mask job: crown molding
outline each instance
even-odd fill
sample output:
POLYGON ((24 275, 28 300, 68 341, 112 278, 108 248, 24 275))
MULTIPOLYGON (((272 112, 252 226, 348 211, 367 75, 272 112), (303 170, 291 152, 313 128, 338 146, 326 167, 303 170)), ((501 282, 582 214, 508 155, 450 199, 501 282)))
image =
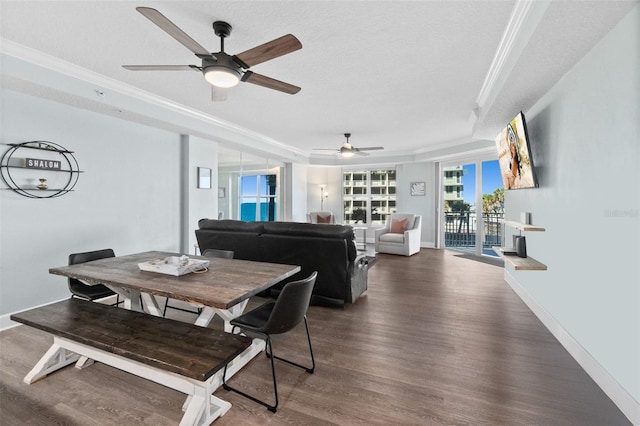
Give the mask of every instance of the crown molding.
MULTIPOLYGON (((167 118, 166 112, 177 114, 182 119, 178 125, 189 127, 189 123, 196 128, 198 133, 202 133, 203 125, 209 126, 208 134, 220 140, 220 130, 224 131, 223 139, 255 150, 266 151, 275 151, 280 155, 298 160, 307 157, 304 151, 238 125, 170 100, 55 57, 48 54, 0 37, 0 53, 41 69, 66 77, 65 88, 73 94, 94 100, 98 90, 107 95, 100 100, 117 108, 125 108, 141 114, 163 119, 167 118), (154 111, 158 109, 164 111, 160 118, 154 111), (92 85, 92 90, 77 86, 81 86, 92 85), (124 101, 126 97, 126 106, 117 103, 124 101)), ((41 73, 32 72, 22 73, 14 76, 34 83, 47 86, 46 80, 41 73)), ((3 73, 9 68, 3 64, 3 73)))
POLYGON ((470 120, 476 123, 482 118, 483 114, 492 105, 521 55, 552 0, 517 0, 515 4, 492 62, 477 98, 473 109, 471 113, 470 120))

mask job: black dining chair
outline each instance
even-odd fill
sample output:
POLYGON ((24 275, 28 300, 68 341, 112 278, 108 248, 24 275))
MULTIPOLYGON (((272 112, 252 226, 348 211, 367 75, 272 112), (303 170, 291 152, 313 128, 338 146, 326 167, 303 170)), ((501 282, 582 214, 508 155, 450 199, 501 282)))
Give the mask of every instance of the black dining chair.
POLYGON ((226 381, 227 366, 225 365, 223 376, 223 386, 226 390, 235 392, 266 407, 275 414, 278 406, 278 396, 274 358, 285 362, 303 369, 307 372, 312 374, 315 369, 315 363, 306 315, 318 272, 313 272, 308 278, 288 283, 283 287, 276 301, 268 302, 230 321, 234 328, 238 327, 243 332, 248 335, 255 335, 265 340, 266 344, 265 352, 271 362, 271 366, 275 399, 275 404, 271 405, 236 388, 231 387, 226 381), (272 348, 271 336, 285 333, 295 328, 302 321, 304 320, 311 359, 311 367, 307 367, 287 359, 276 356, 272 348))
MULTIPOLYGON (((73 298, 74 297, 82 299, 92 301, 116 295, 116 303, 112 304, 116 306, 122 303, 119 299, 119 295, 109 288, 102 284, 90 285, 86 284, 79 280, 74 278, 68 278, 68 286, 73 298)), ((69 254, 68 264, 73 265, 101 259, 115 257, 113 249, 103 249, 94 251, 69 254)))
MULTIPOLYGON (((206 249, 202 254, 203 257, 218 258, 232 259, 234 256, 234 251, 227 250, 213 249, 206 249)), ((170 298, 166 298, 165 304, 163 312, 163 316, 167 316, 166 315, 167 308, 178 310, 189 313, 200 314, 203 308, 199 308, 195 311, 190 310, 175 306, 170 306, 169 303, 170 298)))

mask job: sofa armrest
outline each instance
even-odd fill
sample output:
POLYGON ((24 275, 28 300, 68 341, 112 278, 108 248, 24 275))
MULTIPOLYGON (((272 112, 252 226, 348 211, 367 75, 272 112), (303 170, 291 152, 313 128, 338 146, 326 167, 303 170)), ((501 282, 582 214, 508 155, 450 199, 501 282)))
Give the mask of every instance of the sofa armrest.
POLYGON ((367 290, 368 274, 368 257, 363 254, 357 256, 351 264, 350 273, 350 279, 349 286, 347 290, 347 297, 345 302, 349 303, 353 303, 367 290))

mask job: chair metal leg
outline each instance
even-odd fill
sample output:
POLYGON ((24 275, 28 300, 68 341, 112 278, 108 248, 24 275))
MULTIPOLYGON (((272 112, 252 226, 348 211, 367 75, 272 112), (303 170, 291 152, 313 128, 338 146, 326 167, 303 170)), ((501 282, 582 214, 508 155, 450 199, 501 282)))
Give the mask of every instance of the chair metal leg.
MULTIPOLYGON (((305 327, 307 336, 310 353, 312 364, 310 368, 292 361, 288 360, 284 358, 273 355, 277 359, 298 367, 304 369, 307 373, 313 374, 315 369, 315 361, 311 343, 309 331, 306 314, 304 318, 305 327)), ((269 352, 265 350, 266 356, 271 358, 272 356, 269 352)))
MULTIPOLYGON (((276 377, 275 368, 273 357, 270 357, 271 366, 272 372, 272 377, 274 389, 275 400, 275 404, 271 405, 261 400, 238 389, 230 386, 226 383, 226 376, 227 366, 226 364, 223 373, 223 388, 228 391, 232 391, 241 395, 251 400, 264 406, 272 412, 274 413, 277 412, 278 403, 279 403, 278 397, 276 377)), ((271 340, 269 336, 266 336, 266 345, 269 351, 272 352, 271 340)))
POLYGON ((179 307, 171 306, 168 305, 169 299, 170 298, 166 298, 163 313, 163 317, 165 317, 167 308, 170 308, 175 310, 179 310, 185 312, 199 315, 202 311, 202 308, 197 308, 196 311, 193 311, 185 309, 179 307))
POLYGON ((270 336, 265 335, 266 345, 265 351, 266 355, 270 360, 271 364, 273 382, 275 399, 275 404, 271 405, 254 397, 244 392, 230 386, 226 382, 226 376, 227 366, 225 365, 223 376, 223 388, 228 391, 233 391, 245 397, 266 407, 271 411, 275 413, 277 411, 278 403, 278 395, 274 359, 280 360, 292 365, 303 369, 308 373, 313 374, 315 369, 315 363, 306 314, 304 320, 312 364, 310 368, 286 359, 281 357, 276 356, 273 352, 270 336))

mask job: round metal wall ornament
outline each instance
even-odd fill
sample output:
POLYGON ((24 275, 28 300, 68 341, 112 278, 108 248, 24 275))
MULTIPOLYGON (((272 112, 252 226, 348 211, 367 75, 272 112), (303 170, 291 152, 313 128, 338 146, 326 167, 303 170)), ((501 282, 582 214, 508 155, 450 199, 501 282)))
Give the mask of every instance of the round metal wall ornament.
POLYGON ((78 180, 80 172, 77 161, 72 152, 60 145, 49 141, 31 141, 15 144, 6 144, 10 146, 0 159, 0 176, 8 188, 21 195, 30 198, 55 198, 72 191, 78 180))

